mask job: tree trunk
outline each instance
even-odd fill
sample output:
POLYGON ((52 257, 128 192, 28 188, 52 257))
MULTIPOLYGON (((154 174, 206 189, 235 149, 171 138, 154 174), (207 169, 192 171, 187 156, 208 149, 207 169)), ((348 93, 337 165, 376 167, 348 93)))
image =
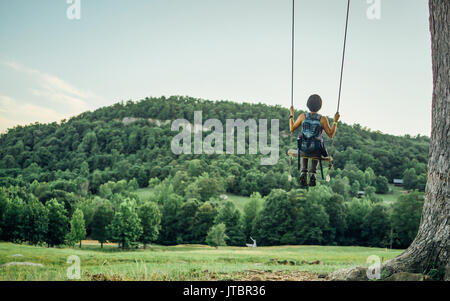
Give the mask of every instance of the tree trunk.
POLYGON ((400 271, 404 271, 425 273, 433 268, 445 273, 444 280, 450 280, 449 262, 450 252, 450 224, 449 220, 450 212, 449 181, 450 151, 449 147, 450 131, 450 98, 449 94, 450 86, 449 72, 450 68, 449 59, 450 42, 449 19, 450 0, 429 0, 430 16, 430 26, 432 43, 433 82, 434 86, 432 104, 432 128, 427 177, 427 184, 425 194, 425 200, 420 225, 417 236, 409 248, 399 256, 385 263, 382 269, 390 274, 400 271))
POLYGON ((81 239, 79 244, 80 250, 82 247, 82 242, 81 239))

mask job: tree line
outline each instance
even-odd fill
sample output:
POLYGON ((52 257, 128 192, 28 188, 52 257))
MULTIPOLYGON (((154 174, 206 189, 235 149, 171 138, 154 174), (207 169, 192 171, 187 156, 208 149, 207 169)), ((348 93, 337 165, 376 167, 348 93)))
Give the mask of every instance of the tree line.
MULTIPOLYGON (((256 239, 259 246, 311 244, 328 245, 352 245, 402 248, 408 246, 416 234, 423 204, 423 193, 417 191, 403 195, 391 206, 368 197, 345 199, 343 195, 334 191, 332 186, 322 185, 308 190, 294 189, 290 190, 274 189, 264 198, 259 192, 253 193, 241 212, 232 201, 222 199, 221 188, 214 188, 214 181, 205 183, 204 191, 190 184, 184 186, 186 191, 180 191, 179 178, 174 177, 161 181, 156 178, 149 180, 149 195, 144 199, 136 194, 136 183, 123 181, 106 183, 101 186, 99 195, 89 198, 81 198, 74 202, 58 201, 55 197, 47 200, 46 194, 40 194, 46 183, 33 183, 29 190, 14 186, 0 189, 0 238, 5 241, 51 246, 74 245, 87 237, 98 241, 102 244, 108 241, 117 243, 123 248, 132 248, 141 243, 144 247, 148 244, 155 243, 166 245, 183 244, 199 244, 243 246, 252 238, 256 239)), ((196 177, 194 183, 212 178, 204 173, 196 177)))

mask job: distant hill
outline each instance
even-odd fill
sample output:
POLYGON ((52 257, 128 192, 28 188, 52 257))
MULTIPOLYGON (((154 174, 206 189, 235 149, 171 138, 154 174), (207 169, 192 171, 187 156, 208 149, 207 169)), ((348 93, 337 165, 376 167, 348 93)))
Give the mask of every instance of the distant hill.
MULTIPOLYGON (((291 185, 287 180, 289 160, 285 154, 289 148, 288 109, 280 106, 270 106, 262 104, 237 103, 229 101, 210 101, 188 97, 172 96, 173 97, 148 98, 135 102, 131 101, 97 109, 93 112, 86 112, 60 123, 36 124, 15 127, 0 136, 0 177, 2 185, 26 185, 36 180, 40 182, 51 182, 59 179, 72 180, 82 177, 89 179, 91 192, 96 193, 100 185, 108 181, 115 181, 136 179, 140 187, 146 187, 151 178, 163 179, 187 168, 186 163, 194 159, 198 159, 203 171, 222 177, 225 182, 225 189, 229 192, 241 195, 250 195, 254 190, 266 194, 275 187, 286 188, 291 185), (227 119, 280 119, 280 158, 275 166, 260 166, 261 155, 174 155, 171 150, 171 140, 177 133, 170 130, 171 120, 183 118, 194 123, 194 111, 202 111, 203 121, 213 118, 218 119, 225 125, 227 119)), ((390 181, 395 178, 403 178, 405 171, 413 169, 417 176, 425 173, 428 155, 429 138, 424 136, 395 136, 372 131, 359 125, 350 126, 340 121, 335 141, 335 168, 343 169, 348 163, 354 163, 358 169, 363 171, 370 167, 377 176, 384 176, 390 181)), ((296 176, 296 163, 291 168, 296 176)), ((296 143, 294 135, 292 148, 296 143)), ((327 137, 326 142, 329 146, 330 142, 327 137)))

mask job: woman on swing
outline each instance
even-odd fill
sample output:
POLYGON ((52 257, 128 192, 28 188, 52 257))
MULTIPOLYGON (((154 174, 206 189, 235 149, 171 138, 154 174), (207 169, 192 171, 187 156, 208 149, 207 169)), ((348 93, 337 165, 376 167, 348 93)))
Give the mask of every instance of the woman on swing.
MULTIPOLYGON (((326 157, 328 156, 323 142, 323 130, 332 139, 335 135, 338 121, 340 117, 339 111, 334 115, 334 122, 331 129, 327 118, 317 113, 322 108, 322 98, 318 95, 311 95, 307 102, 307 106, 310 111, 309 113, 302 113, 294 123, 294 108, 290 107, 290 131, 293 132, 303 124, 302 129, 302 133, 299 137, 300 155, 302 158, 302 167, 300 179, 300 184, 303 186, 308 186, 307 178, 309 159, 306 157, 313 157, 315 158, 321 156, 326 157), (305 145, 304 137, 307 132, 312 132, 311 139, 314 139, 320 149, 317 154, 317 156, 310 153, 305 153, 305 149, 310 147, 310 142, 305 145)), ((311 168, 309 169, 310 177, 309 186, 316 186, 316 173, 318 162, 318 160, 314 159, 311 164, 311 168)))

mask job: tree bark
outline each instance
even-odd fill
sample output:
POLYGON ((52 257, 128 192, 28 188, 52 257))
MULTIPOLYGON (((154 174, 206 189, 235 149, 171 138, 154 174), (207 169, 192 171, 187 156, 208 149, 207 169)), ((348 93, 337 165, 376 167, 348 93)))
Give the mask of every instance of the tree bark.
POLYGON ((450 280, 449 262, 450 252, 450 196, 449 181, 450 151, 449 145, 450 135, 450 99, 449 95, 450 85, 450 80, 449 76, 450 70, 449 62, 450 58, 450 34, 449 30, 450 22, 450 16, 449 12, 450 0, 429 0, 430 18, 430 26, 432 46, 433 80, 434 86, 432 104, 432 128, 427 175, 427 184, 425 194, 425 200, 420 225, 417 236, 408 249, 399 256, 383 264, 383 271, 388 274, 392 274, 401 271, 426 273, 431 269, 436 269, 445 273, 444 280, 450 280))

